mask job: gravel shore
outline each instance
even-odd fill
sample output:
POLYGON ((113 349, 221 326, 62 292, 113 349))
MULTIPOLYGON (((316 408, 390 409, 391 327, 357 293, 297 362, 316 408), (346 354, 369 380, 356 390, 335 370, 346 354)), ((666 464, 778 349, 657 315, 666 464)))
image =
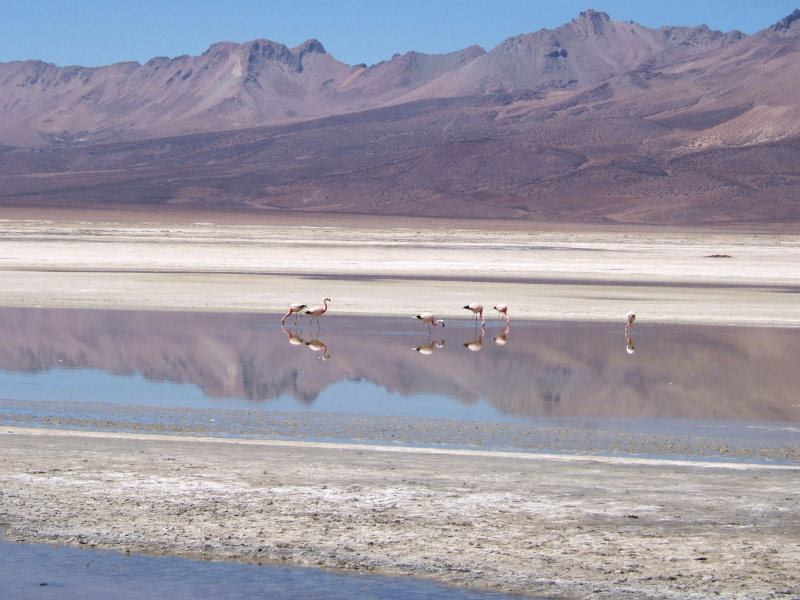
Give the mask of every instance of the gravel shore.
POLYGON ((296 565, 381 574, 420 576, 472 588, 571 598, 791 598, 800 587, 800 529, 796 467, 388 447, 6 428, 0 434, 0 520, 8 539, 30 542, 57 542, 124 551, 296 565))

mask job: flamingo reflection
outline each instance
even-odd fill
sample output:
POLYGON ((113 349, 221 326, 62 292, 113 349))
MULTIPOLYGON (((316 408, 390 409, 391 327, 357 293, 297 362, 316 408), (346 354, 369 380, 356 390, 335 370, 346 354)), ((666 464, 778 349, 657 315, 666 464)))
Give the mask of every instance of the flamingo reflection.
POLYGON ((492 338, 494 342, 499 345, 504 345, 508 342, 507 338, 510 331, 510 323, 508 319, 507 319, 505 328, 501 334, 492 338))
POLYGON ((425 343, 413 348, 413 349, 421 354, 426 355, 433 354, 434 350, 442 348, 445 344, 444 340, 430 340, 425 343))
POLYGON ((306 345, 312 350, 316 352, 322 352, 321 359, 325 361, 329 360, 330 356, 329 357, 326 344, 317 338, 315 338, 305 342, 306 345))
POLYGON ((480 333, 470 341, 463 345, 471 351, 479 351, 482 347, 483 343, 483 339, 485 332, 485 326, 483 323, 480 328, 480 333))
POLYGON ((306 342, 296 331, 292 332, 287 329, 283 324, 281 327, 282 331, 287 337, 291 345, 295 345, 297 346, 304 345, 306 342))
POLYGON ((626 352, 629 354, 633 354, 635 351, 635 345, 633 340, 630 336, 626 330, 625 336, 626 342, 626 352))

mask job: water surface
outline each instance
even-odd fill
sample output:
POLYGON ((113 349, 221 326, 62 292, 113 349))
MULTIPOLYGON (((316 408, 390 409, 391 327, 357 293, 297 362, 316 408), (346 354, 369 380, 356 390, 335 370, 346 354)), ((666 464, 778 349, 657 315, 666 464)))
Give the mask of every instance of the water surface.
POLYGON ((108 551, 58 547, 41 544, 18 544, 0 541, 0 596, 17 600, 95 600, 99 598, 118 600, 149 598, 168 598, 172 600, 196 600, 202 598, 213 598, 217 600, 249 600, 279 598, 283 600, 306 600, 310 598, 324 598, 328 600, 407 600, 424 599, 447 600, 510 600, 521 596, 473 591, 438 584, 420 579, 332 573, 316 569, 248 564, 231 562, 212 562, 171 557, 128 555, 108 551))
POLYGON ((731 460, 798 461, 800 422, 800 372, 795 363, 800 351, 800 330, 745 327, 708 327, 648 324, 640 319, 627 336, 623 324, 488 321, 483 328, 466 316, 431 331, 411 318, 359 318, 327 314, 319 327, 303 320, 281 327, 278 315, 0 308, 0 422, 18 425, 189 434, 474 447, 534 451, 693 457, 731 460))
MULTIPOLYGON (((489 321, 483 329, 465 317, 430 332, 411 318, 357 318, 326 314, 319 328, 302 321, 281 328, 278 315, 51 309, 0 308, 0 424, 22 426, 234 437, 294 439, 572 453, 800 464, 800 330, 745 327, 707 327, 649 324, 642 318, 626 337, 623 324, 489 321)), ((416 580, 333 574, 315 570, 199 561, 0 542, 0 589, 15 598, 62 598, 215 597, 221 600, 268 597, 491 599, 503 597, 450 588, 416 580)))

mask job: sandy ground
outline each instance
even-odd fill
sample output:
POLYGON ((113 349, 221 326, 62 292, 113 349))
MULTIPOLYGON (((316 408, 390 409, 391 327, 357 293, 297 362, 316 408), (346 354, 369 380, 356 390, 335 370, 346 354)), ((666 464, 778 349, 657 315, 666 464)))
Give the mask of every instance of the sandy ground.
MULTIPOLYGON (((0 433, 0 525, 10 539, 81 544, 122 550, 269 562, 420 576, 471 587, 578 598, 798 598, 800 587, 800 517, 797 467, 668 462, 411 449, 36 430, 4 427, 0 433)), ((447 229, 359 221, 356 225, 237 224, 7 219, 0 222, 0 305, 255 311, 278 312, 292 301, 318 302, 330 296, 332 312, 410 315, 423 310, 461 317, 465 302, 509 303, 514 318, 623 320, 627 310, 636 310, 640 321, 800 326, 800 240, 797 236, 650 232, 642 233, 473 228, 457 224, 447 229)))
POLYGON ((51 541, 127 551, 301 565, 377 573, 421 576, 474 588, 576 598, 798 598, 800 539, 798 469, 787 467, 593 458, 472 451, 456 451, 99 433, 4 428, 0 433, 0 518, 10 539, 51 541))
POLYGON ((468 228, 428 229, 377 221, 348 226, 251 225, 19 220, 0 220, 0 305, 282 312, 290 302, 320 303, 325 296, 332 298, 331 312, 354 314, 412 315, 427 309, 443 316, 463 316, 462 305, 478 301, 489 307, 504 301, 515 318, 619 320, 632 309, 641 321, 800 326, 800 236, 650 232, 557 232, 468 228))

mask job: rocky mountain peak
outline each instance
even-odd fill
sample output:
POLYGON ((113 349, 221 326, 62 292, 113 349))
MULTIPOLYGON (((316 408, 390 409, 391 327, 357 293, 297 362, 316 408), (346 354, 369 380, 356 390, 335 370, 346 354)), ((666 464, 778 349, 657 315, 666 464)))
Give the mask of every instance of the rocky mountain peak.
POLYGON ((800 9, 795 9, 791 14, 779 21, 771 27, 772 30, 779 33, 788 33, 800 35, 800 9))
POLYGON ((610 17, 606 12, 602 12, 591 9, 580 13, 578 18, 572 20, 572 24, 574 25, 586 35, 597 36, 603 35, 606 31, 607 26, 612 23, 610 17))
POLYGON ((302 44, 291 50, 299 55, 312 54, 325 54, 327 53, 321 42, 313 38, 306 41, 302 44))

